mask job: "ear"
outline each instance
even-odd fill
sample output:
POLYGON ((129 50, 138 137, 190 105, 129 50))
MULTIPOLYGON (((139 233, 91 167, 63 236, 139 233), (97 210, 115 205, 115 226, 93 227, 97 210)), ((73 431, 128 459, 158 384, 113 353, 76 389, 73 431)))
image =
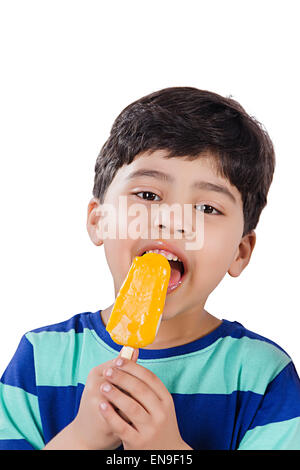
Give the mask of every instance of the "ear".
POLYGON ((237 250, 234 260, 232 262, 228 271, 228 274, 233 277, 238 277, 248 264, 250 260, 256 241, 256 234, 253 229, 249 234, 245 235, 242 239, 237 250))
POLYGON ((93 243, 97 246, 103 245, 103 238, 101 235, 101 206, 99 200, 96 198, 92 198, 88 205, 87 214, 87 225, 86 225, 88 233, 93 243))

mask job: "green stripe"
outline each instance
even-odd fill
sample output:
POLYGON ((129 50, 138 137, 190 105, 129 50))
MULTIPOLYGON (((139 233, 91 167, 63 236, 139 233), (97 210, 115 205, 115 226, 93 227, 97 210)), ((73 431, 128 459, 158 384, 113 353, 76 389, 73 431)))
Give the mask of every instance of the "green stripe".
POLYGON ((247 432, 242 440, 238 450, 300 450, 300 416, 292 419, 280 422, 272 423, 262 426, 258 426, 248 431, 247 432))
POLYGON ((43 448, 45 446, 42 435, 42 428, 37 397, 17 387, 1 383, 0 384, 0 439, 25 439, 37 449, 43 448))
MULTIPOLYGON (((171 393, 193 394, 197 393, 216 394, 229 394, 236 390, 253 392, 263 394, 269 382, 290 362, 290 358, 282 351, 272 344, 262 341, 245 337, 240 339, 229 337, 220 338, 207 348, 188 354, 166 358, 160 358, 153 360, 138 360, 138 363, 151 370, 161 379, 171 393)), ((84 333, 77 333, 73 330, 66 332, 50 332, 28 333, 27 338, 33 343, 36 365, 36 377, 37 385, 60 386, 77 385, 78 382, 84 384, 90 370, 94 367, 116 357, 117 353, 102 341, 94 330, 84 329, 84 333)))
POLYGON ((36 374, 36 384, 41 385, 60 386, 76 384, 76 375, 78 364, 78 360, 82 346, 83 334, 76 334, 74 330, 66 332, 59 332, 45 331, 38 333, 31 332, 26 334, 27 339, 33 344, 36 374))
POLYGON ((37 386, 75 386, 79 383, 85 384, 88 374, 92 368, 117 356, 117 352, 107 346, 99 339, 99 343, 95 338, 96 333, 92 330, 85 328, 83 333, 76 333, 73 329, 66 332, 51 332, 45 331, 38 333, 27 333, 26 336, 32 344, 34 348, 34 352, 36 373, 36 382, 37 386), (102 347, 98 344, 101 343, 102 347))
POLYGON ((269 382, 290 362, 290 358, 282 351, 269 343, 244 337, 240 339, 229 337, 220 338, 212 345, 202 350, 183 356, 177 356, 165 359, 158 359, 154 361, 140 361, 141 365, 145 365, 161 379, 171 393, 194 394, 198 393, 213 394, 229 394, 237 390, 244 391, 251 391, 263 395, 269 382), (189 384, 188 391, 186 384, 189 384))

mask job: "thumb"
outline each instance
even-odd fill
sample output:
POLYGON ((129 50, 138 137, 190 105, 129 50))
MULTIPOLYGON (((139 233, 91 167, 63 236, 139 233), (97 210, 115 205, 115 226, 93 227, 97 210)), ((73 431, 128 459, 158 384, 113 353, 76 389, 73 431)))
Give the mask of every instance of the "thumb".
POLYGON ((135 348, 131 359, 132 360, 135 362, 137 362, 137 361, 139 354, 139 349, 135 348))

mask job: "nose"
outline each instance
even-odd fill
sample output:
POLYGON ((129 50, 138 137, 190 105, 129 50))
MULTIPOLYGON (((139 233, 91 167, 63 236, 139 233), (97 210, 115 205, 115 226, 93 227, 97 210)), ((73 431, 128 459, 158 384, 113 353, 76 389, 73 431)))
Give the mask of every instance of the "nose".
POLYGON ((155 205, 151 207, 151 238, 156 238, 158 237, 179 239, 184 238, 187 250, 198 250, 202 248, 204 241, 204 216, 203 212, 198 211, 198 213, 193 212, 193 206, 185 203, 183 208, 180 204, 175 204, 171 206, 164 204, 159 205, 161 206, 155 205), (155 208, 154 215, 152 212, 154 206, 155 208))
POLYGON ((182 213, 182 207, 170 208, 169 206, 165 207, 162 203, 161 207, 156 206, 156 213, 153 218, 153 226, 155 230, 163 231, 167 231, 171 236, 177 233, 184 234, 186 231, 183 225, 182 218, 183 220, 182 213))
MULTIPOLYGON (((158 228, 161 230, 165 230, 167 228, 166 226, 162 224, 158 224, 158 228)), ((184 233, 184 229, 178 229, 176 230, 180 233, 184 233)))

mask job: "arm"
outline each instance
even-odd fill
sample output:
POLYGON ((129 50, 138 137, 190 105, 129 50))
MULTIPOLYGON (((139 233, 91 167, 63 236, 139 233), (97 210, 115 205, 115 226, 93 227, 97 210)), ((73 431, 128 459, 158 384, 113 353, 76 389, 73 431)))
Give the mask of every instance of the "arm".
MULTIPOLYGON (((77 415, 74 420, 52 439, 44 448, 44 450, 58 450, 62 449, 75 450, 111 450, 115 449, 121 445, 121 440, 118 436, 114 434, 109 422, 105 420, 101 413, 100 404, 103 399, 103 395, 101 392, 101 386, 104 382, 103 371, 114 364, 111 360, 92 369, 89 373, 81 399, 79 409, 77 415)), ((131 362, 134 364, 138 357, 138 350, 135 350, 131 362)), ((123 414, 120 410, 115 414, 123 414)), ((126 420, 125 414, 122 418, 126 420)))
POLYGON ((0 449, 16 450, 14 449, 26 450, 41 449, 44 445, 43 434, 38 402, 37 391, 35 380, 33 350, 32 345, 25 336, 23 336, 13 357, 1 379, 0 386, 0 449))
POLYGON ((73 421, 60 432, 52 439, 47 444, 42 450, 89 450, 88 444, 80 438, 81 434, 76 431, 76 426, 73 421))
POLYGON ((102 373, 103 368, 109 366, 110 361, 94 368, 90 372, 81 399, 79 411, 75 419, 45 445, 36 384, 35 371, 34 348, 25 334, 21 340, 16 352, 3 375, 0 384, 0 449, 14 450, 89 449, 114 449, 121 444, 120 439, 114 435, 99 411, 99 404, 101 397, 100 386, 104 379, 102 373))
POLYGON ((73 421, 68 425, 52 439, 47 444, 43 450, 109 450, 116 449, 121 443, 120 439, 112 433, 109 424, 103 419, 99 409, 99 405, 101 401, 101 392, 100 387, 104 380, 102 373, 104 367, 109 367, 111 361, 109 361, 93 368, 89 373, 81 399, 79 409, 77 415, 73 421))
POLYGON ((285 367, 269 384, 263 397, 262 402, 258 410, 250 427, 242 437, 238 450, 300 450, 300 381, 293 363, 289 362, 285 367))

